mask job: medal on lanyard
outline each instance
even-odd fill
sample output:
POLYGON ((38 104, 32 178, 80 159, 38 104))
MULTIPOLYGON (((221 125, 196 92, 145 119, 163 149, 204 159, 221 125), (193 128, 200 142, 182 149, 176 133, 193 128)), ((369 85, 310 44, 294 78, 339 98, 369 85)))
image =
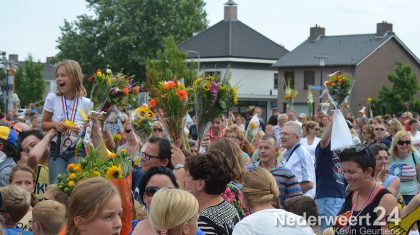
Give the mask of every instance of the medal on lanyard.
MULTIPOLYGON (((69 119, 69 113, 67 107, 66 99, 62 95, 62 103, 63 111, 65 114, 66 121, 74 122, 76 114, 78 105, 78 100, 77 98, 74 100, 71 115, 69 119)), ((67 137, 64 141, 63 145, 64 147, 68 147, 71 146, 72 142, 70 138, 71 137, 67 137)), ((71 131, 67 131, 67 135, 69 136, 71 131)))

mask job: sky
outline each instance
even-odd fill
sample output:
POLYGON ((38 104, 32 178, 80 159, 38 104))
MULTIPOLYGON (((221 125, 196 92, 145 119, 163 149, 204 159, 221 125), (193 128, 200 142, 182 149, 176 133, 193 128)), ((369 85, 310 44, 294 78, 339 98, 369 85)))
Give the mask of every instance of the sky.
MULTIPOLYGON (((309 28, 316 25, 326 28, 326 35, 337 35, 375 33, 377 23, 384 21, 393 24, 393 30, 396 34, 415 55, 420 58, 420 20, 416 19, 420 5, 420 1, 416 0, 349 0, 345 1, 331 0, 296 0, 292 1, 276 0, 234 0, 238 5, 238 19, 260 33, 289 50, 293 50, 309 36, 309 28)), ((89 13, 84 0, 14 0, 10 1, 0 0, 2 10, 0 14, 0 51, 4 51, 8 54, 19 54, 19 60, 24 60, 30 54, 37 60, 45 62, 46 57, 55 55, 58 51, 56 47, 58 37, 62 34, 59 27, 64 24, 64 20, 73 21, 80 15, 89 13)), ((223 19, 223 6, 228 0, 207 0, 205 8, 209 25, 213 25, 223 19)))

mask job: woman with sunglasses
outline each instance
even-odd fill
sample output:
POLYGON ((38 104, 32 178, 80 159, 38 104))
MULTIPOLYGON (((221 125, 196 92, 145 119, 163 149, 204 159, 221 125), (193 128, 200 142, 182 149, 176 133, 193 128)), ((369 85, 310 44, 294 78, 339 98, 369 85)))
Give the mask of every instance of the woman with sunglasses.
POLYGON ((395 134, 394 138, 391 145, 390 152, 391 159, 390 161, 389 174, 391 174, 399 177, 401 182, 400 187, 400 192, 404 199, 405 204, 408 204, 411 199, 418 193, 418 186, 420 179, 420 157, 418 152, 416 151, 411 143, 411 139, 409 133, 403 130, 401 130, 395 134))
POLYGON ((392 175, 388 174, 388 170, 389 156, 388 149, 389 149, 386 145, 382 144, 373 144, 369 146, 369 148, 375 157, 376 161, 375 171, 374 176, 376 182, 380 185, 385 188, 389 191, 397 198, 399 195, 400 185, 400 181, 399 177, 392 175))
POLYGON ((311 155, 315 162, 315 150, 321 139, 317 136, 319 132, 320 128, 318 123, 313 121, 308 121, 306 124, 305 129, 306 133, 306 137, 301 138, 300 142, 301 146, 305 148, 311 155))
MULTIPOLYGON (((154 195, 159 189, 164 188, 180 188, 173 173, 169 168, 161 167, 156 167, 149 170, 142 178, 139 186, 140 192, 140 201, 144 208, 145 207, 146 211, 150 209, 151 202, 154 195)), ((139 235, 156 234, 152 228, 150 223, 147 218, 138 222, 134 229, 133 235, 139 235)))
POLYGON ((366 145, 369 145, 375 141, 374 127, 368 124, 362 127, 362 133, 361 131, 362 137, 362 143, 366 145))
POLYGON ((152 129, 152 136, 160 137, 163 138, 164 136, 164 130, 162 125, 161 122, 157 121, 156 120, 153 124, 152 129))
POLYGON ((376 184, 374 176, 376 165, 375 157, 370 149, 363 145, 358 146, 343 150, 340 154, 340 159, 343 164, 343 168, 344 176, 348 184, 350 191, 346 198, 342 208, 339 213, 337 220, 335 231, 339 234, 391 234, 387 227, 387 218, 392 218, 389 216, 398 216, 398 211, 397 202, 394 196, 380 185, 376 184))
POLYGON ((374 130, 375 140, 370 144, 374 144, 374 143, 378 144, 382 144, 386 145, 387 148, 390 148, 392 142, 387 139, 386 138, 388 134, 387 134, 385 126, 383 123, 378 123, 374 126, 374 130))
POLYGON ((234 142, 240 147, 243 153, 242 156, 244 159, 245 165, 250 164, 251 160, 250 156, 254 153, 254 149, 252 145, 246 139, 244 131, 241 130, 239 126, 235 125, 232 125, 225 129, 225 137, 232 140, 234 142))

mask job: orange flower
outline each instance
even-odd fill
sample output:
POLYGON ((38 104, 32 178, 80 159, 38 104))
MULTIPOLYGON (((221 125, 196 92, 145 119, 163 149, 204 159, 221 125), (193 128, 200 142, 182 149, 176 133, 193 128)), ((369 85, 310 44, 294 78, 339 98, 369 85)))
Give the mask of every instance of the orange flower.
POLYGON ((164 85, 164 89, 167 90, 169 90, 176 86, 175 82, 171 81, 169 82, 168 82, 164 85))
POLYGON ((176 92, 176 94, 180 99, 181 103, 182 102, 187 100, 187 92, 184 90, 180 90, 176 92))
POLYGON ((341 80, 340 78, 338 81, 339 84, 342 84, 343 82, 342 78, 341 80))
POLYGON ((124 95, 128 95, 129 93, 129 88, 128 87, 124 87, 122 90, 122 91, 124 95))
POLYGON ((132 88, 133 92, 137 94, 137 92, 138 94, 140 90, 140 86, 137 85, 132 88))
POLYGON ((331 87, 335 87, 337 85, 334 83, 335 82, 331 83, 331 87))
POLYGON ((151 108, 155 108, 157 105, 157 101, 156 100, 152 98, 152 99, 149 100, 149 107, 151 108))

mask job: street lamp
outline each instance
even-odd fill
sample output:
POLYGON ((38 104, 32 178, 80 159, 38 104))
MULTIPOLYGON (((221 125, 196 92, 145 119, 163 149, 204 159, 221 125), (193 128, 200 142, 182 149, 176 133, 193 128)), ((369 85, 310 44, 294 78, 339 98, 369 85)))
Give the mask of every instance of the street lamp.
POLYGON ((200 72, 200 55, 199 51, 192 50, 188 50, 186 51, 187 53, 187 58, 189 54, 192 53, 196 55, 198 60, 197 71, 199 74, 200 72))
MULTIPOLYGON (((329 57, 326 55, 318 55, 314 57, 319 58, 320 72, 320 86, 321 88, 320 93, 322 90, 322 86, 323 86, 322 82, 323 74, 323 68, 325 65, 325 59, 329 57)), ((322 101, 322 97, 320 95, 320 99, 319 103, 321 103, 318 105, 321 105, 322 101)))

